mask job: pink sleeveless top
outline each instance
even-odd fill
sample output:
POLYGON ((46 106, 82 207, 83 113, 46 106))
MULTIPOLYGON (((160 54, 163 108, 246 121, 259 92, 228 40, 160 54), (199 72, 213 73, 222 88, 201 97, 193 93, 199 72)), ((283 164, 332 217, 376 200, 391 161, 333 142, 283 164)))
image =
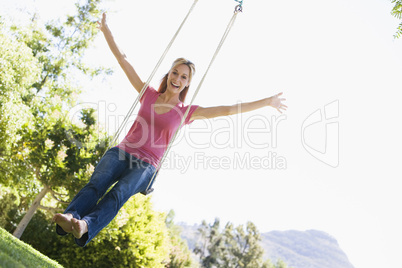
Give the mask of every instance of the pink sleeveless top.
MULTIPOLYGON (((169 112, 162 114, 157 114, 154 109, 156 100, 162 94, 157 92, 154 88, 148 87, 140 100, 141 106, 136 119, 130 129, 128 133, 124 139, 117 147, 123 150, 137 158, 150 164, 157 167, 173 135, 178 128, 185 113, 188 107, 180 103, 174 107, 169 112)), ((183 125, 192 123, 194 121, 189 121, 193 112, 199 107, 196 105, 192 105, 183 125)))

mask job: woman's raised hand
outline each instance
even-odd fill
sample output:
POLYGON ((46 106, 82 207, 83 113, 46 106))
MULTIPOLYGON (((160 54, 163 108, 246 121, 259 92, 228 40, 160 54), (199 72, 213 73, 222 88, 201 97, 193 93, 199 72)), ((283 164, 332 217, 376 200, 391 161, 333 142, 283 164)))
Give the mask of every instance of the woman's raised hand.
POLYGON ((106 17, 106 13, 103 13, 102 18, 100 22, 98 20, 97 24, 98 22, 98 27, 96 27, 102 31, 106 29, 107 27, 106 17))
POLYGON ((270 106, 276 109, 281 113, 282 113, 282 109, 284 112, 287 108, 288 107, 281 102, 287 100, 284 98, 280 98, 280 97, 283 93, 281 92, 269 98, 270 100, 270 106))

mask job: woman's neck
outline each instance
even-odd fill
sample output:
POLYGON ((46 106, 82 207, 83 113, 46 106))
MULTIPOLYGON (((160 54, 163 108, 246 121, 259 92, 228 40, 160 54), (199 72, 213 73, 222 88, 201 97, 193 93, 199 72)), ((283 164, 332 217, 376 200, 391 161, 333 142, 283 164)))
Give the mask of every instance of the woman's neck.
POLYGON ((180 103, 180 99, 179 98, 180 94, 168 92, 169 91, 166 91, 160 95, 160 99, 165 103, 171 104, 175 103, 174 104, 180 103))

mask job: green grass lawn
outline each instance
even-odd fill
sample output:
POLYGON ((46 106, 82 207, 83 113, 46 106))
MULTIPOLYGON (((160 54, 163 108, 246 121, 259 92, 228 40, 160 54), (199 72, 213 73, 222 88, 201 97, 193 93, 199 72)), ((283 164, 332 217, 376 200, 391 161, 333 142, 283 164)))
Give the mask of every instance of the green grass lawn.
POLYGON ((33 248, 29 245, 21 241, 0 227, 0 267, 3 268, 26 267, 28 268, 35 267, 57 267, 62 268, 62 266, 57 263, 33 248))

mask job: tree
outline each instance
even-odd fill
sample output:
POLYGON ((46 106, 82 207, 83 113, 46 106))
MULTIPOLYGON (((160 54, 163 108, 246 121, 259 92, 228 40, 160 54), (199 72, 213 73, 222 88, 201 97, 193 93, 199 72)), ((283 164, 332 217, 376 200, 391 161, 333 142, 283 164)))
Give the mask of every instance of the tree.
POLYGON ((198 230, 200 237, 199 241, 194 249, 194 253, 198 255, 200 259, 201 266, 209 268, 287 268, 286 264, 279 260, 275 266, 269 260, 263 261, 263 257, 264 251, 260 243, 261 239, 260 234, 256 227, 252 222, 248 222, 245 228, 242 224, 236 227, 230 222, 220 231, 220 223, 219 219, 215 219, 214 223, 209 225, 204 220, 201 225, 201 226, 198 230))
POLYGON ((14 26, 7 28, 3 23, 1 26, 5 44, 4 48, 6 53, 1 53, 2 66, 8 67, 0 78, 2 104, 0 108, 1 116, 0 128, 1 132, 0 168, 3 172, 0 178, 1 184, 17 186, 20 193, 27 196, 31 203, 27 209, 25 216, 15 229, 14 236, 20 237, 35 212, 39 208, 54 211, 58 209, 85 184, 104 150, 108 139, 97 128, 93 110, 82 110, 78 123, 72 122, 68 112, 75 104, 75 97, 81 90, 71 81, 80 73, 84 76, 90 78, 101 73, 102 68, 94 69, 86 67, 82 60, 85 50, 89 47, 97 32, 96 23, 101 13, 97 7, 101 0, 77 1, 77 14, 67 17, 64 23, 56 22, 47 23, 44 29, 37 25, 36 15, 33 17, 31 25, 26 28, 14 26), (54 201, 48 201, 49 206, 41 206, 41 201, 50 195, 54 201), (17 44, 16 49, 6 50, 10 45, 17 44))
POLYGON ((225 247, 229 253, 225 256, 224 261, 224 267, 245 267, 249 268, 262 266, 262 258, 264 251, 260 244, 261 238, 259 233, 256 227, 252 222, 248 222, 245 231, 243 225, 239 225, 238 227, 234 227, 233 224, 229 223, 225 226, 224 232, 225 240, 225 247))
POLYGON ((180 236, 181 230, 179 226, 174 223, 174 218, 175 214, 173 210, 170 210, 166 217, 165 222, 169 232, 169 240, 170 250, 169 255, 170 259, 168 264, 165 266, 168 268, 179 268, 192 267, 193 264, 191 256, 191 252, 189 251, 187 243, 180 236))
POLYGON ((1 66, 0 79, 0 169, 2 174, 0 182, 4 182, 4 176, 10 172, 11 165, 7 157, 11 155, 11 147, 21 138, 17 135, 17 131, 27 122, 34 119, 30 109, 30 97, 33 93, 32 85, 38 80, 41 71, 41 67, 37 59, 33 56, 32 51, 26 44, 17 40, 8 34, 5 24, 0 21, 0 62, 1 66))
MULTIPOLYGON (((391 12, 392 15, 400 20, 402 20, 402 0, 390 0, 392 1, 390 2, 395 4, 391 12)), ((396 38, 400 38, 402 35, 402 21, 398 26, 396 34, 393 36, 396 38)))
POLYGON ((197 244, 194 249, 194 253, 199 256, 202 267, 221 267, 224 256, 225 255, 224 238, 219 229, 220 225, 219 219, 215 219, 214 224, 208 225, 204 220, 198 230, 201 237, 201 243, 197 244))

